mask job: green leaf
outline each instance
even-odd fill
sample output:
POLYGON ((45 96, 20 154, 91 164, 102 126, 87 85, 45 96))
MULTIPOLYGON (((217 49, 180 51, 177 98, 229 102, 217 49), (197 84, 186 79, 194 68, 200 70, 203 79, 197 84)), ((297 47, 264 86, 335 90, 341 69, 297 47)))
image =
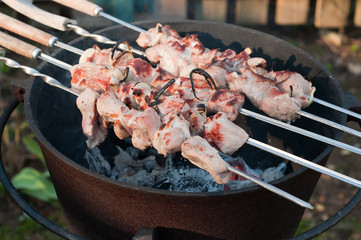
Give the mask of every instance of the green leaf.
POLYGON ((49 174, 48 171, 42 173, 32 168, 28 167, 23 169, 23 170, 13 177, 12 182, 15 187, 24 194, 31 196, 43 201, 47 201, 47 202, 52 200, 57 199, 57 196, 53 185, 49 178, 49 174))
POLYGON ((39 171, 36 170, 32 168, 27 167, 27 168, 22 169, 22 171, 20 172, 12 178, 12 182, 15 187, 15 188, 19 189, 36 190, 42 190, 46 188, 44 181, 43 183, 44 178, 39 171))
POLYGON ((45 162, 41 149, 38 143, 34 138, 33 134, 28 134, 22 138, 22 140, 24 144, 30 152, 31 153, 33 154, 43 162, 45 162))

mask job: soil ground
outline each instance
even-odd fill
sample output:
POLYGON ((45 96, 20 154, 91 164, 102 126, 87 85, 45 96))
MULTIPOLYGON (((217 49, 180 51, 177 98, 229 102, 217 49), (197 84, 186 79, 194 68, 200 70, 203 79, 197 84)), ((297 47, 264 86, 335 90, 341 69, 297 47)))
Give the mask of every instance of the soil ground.
MULTIPOLYGON (((339 82, 344 91, 352 94, 361 101, 361 31, 357 29, 346 29, 342 32, 338 31, 323 31, 309 26, 304 27, 278 27, 256 28, 259 30, 267 32, 286 40, 308 52, 319 60, 323 65, 327 67, 339 82)), ((306 211, 299 229, 299 233, 303 232, 308 229, 327 219, 343 207, 358 189, 326 176, 322 175, 310 202, 316 208, 311 211, 306 211)), ((6 193, 0 191, 0 239, 61 239, 27 218, 12 201, 6 193)), ((9 134, 3 139, 3 154, 9 174, 13 175, 25 166, 33 166, 41 170, 45 168, 28 152, 21 141, 22 133, 30 130, 18 128, 26 120, 20 109, 12 117, 9 129, 13 129, 13 133, 9 134)), ((361 206, 358 206, 348 217, 318 238, 330 240, 346 239, 361 240, 361 206)), ((361 156, 343 150, 335 149, 331 155, 327 167, 361 180, 361 156)), ((5 69, 0 75, 0 111, 2 112, 12 95, 11 91, 10 80, 15 79, 26 79, 26 75, 14 70, 9 71, 5 69)), ((34 207, 54 221, 64 226, 64 220, 60 209, 57 203, 46 203, 27 197, 34 207)), ((361 141, 344 133, 342 141, 360 148, 361 141)), ((361 128, 354 123, 348 123, 349 126, 360 130, 361 128)), ((16 56, 8 54, 7 56, 12 57, 16 60, 16 56)), ((31 65, 36 66, 34 62, 26 62, 31 65)), ((25 63, 24 59, 22 57, 20 62, 25 63)))

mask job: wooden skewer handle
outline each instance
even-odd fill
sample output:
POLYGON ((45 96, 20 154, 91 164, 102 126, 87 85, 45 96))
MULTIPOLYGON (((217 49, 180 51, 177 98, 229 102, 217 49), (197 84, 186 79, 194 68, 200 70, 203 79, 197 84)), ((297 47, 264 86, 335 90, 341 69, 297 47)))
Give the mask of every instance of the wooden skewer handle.
POLYGON ((55 37, 30 25, 24 23, 18 20, 4 14, 0 13, 0 27, 7 30, 27 38, 44 45, 46 46, 50 46, 50 40, 55 37))
POLYGON ((32 59, 34 57, 33 54, 38 48, 32 45, 22 41, 16 38, 2 32, 0 32, 0 46, 15 52, 19 54, 32 59))
POLYGON ((76 10, 82 12, 91 16, 98 16, 98 13, 103 10, 102 8, 95 4, 89 1, 85 0, 52 0, 60 4, 76 10))
POLYGON ((70 23, 72 24, 76 24, 78 23, 74 20, 73 20, 60 16, 50 13, 39 8, 34 5, 33 5, 31 0, 1 0, 10 7, 22 14, 40 23, 61 31, 63 31, 67 30, 67 29, 66 25, 70 23))

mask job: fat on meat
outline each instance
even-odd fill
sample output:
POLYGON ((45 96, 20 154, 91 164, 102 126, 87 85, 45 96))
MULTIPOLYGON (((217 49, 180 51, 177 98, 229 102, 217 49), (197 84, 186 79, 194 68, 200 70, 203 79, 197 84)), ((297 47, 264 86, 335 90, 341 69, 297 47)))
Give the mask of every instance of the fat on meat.
POLYGON ((247 133, 240 127, 228 119, 225 113, 220 112, 207 118, 206 122, 204 125, 205 129, 204 130, 204 137, 211 145, 215 147, 222 152, 226 154, 232 154, 240 148, 247 141, 249 137, 247 133))
POLYGON ((100 118, 96 110, 96 102, 99 97, 99 93, 98 93, 90 88, 86 88, 77 98, 76 102, 77 106, 80 111, 82 115, 82 127, 83 133, 89 138, 86 142, 89 149, 91 149, 95 147, 104 141, 107 135, 107 131, 104 127, 100 118))
POLYGON ((180 151, 181 145, 186 139, 190 137, 189 123, 182 116, 178 116, 174 114, 170 114, 163 118, 162 123, 158 129, 155 133, 153 143, 154 148, 157 149, 158 153, 166 156, 171 153, 175 152, 180 151))
POLYGON ((217 113, 218 112, 224 112, 229 120, 233 121, 237 118, 238 114, 238 110, 243 106, 245 99, 243 95, 226 89, 220 89, 212 94, 209 99, 207 105, 209 112, 217 113))
POLYGON ((225 184, 229 182, 232 176, 232 173, 228 171, 229 164, 224 161, 219 154, 217 150, 210 145, 205 139, 199 136, 194 136, 187 139, 181 146, 181 153, 183 157, 187 159, 193 164, 200 168, 205 170, 210 173, 217 183, 221 184, 225 184))

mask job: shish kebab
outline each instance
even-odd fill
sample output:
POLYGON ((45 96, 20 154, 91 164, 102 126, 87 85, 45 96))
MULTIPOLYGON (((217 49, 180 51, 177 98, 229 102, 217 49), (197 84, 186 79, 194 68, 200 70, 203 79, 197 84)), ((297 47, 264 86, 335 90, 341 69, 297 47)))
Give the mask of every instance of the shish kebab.
MULTIPOLYGON (((146 30, 136 26, 114 17, 104 12, 101 7, 89 1, 85 0, 53 0, 53 1, 68 7, 84 13, 89 15, 95 17, 101 16, 126 27, 140 33, 141 35, 147 32, 146 30)), ((333 104, 327 102, 317 98, 313 97, 313 101, 317 103, 333 109, 344 113, 359 119, 361 119, 361 114, 357 113, 333 104)), ((309 115, 309 117, 314 118, 314 116, 309 115)), ((310 98, 313 96, 306 96, 310 98)), ((303 112, 304 115, 308 114, 303 112)))
MULTIPOLYGON (((361 150, 360 149, 329 138, 323 136, 303 129, 265 116, 260 114, 255 113, 241 107, 238 111, 244 115, 252 117, 262 121, 264 121, 269 123, 291 131, 298 133, 311 138, 324 142, 331 145, 345 149, 358 154, 361 154, 361 150)), ((37 56, 36 58, 38 58, 56 65, 64 69, 68 70, 72 68, 72 66, 63 62, 41 53, 40 49, 36 49, 36 48, 32 46, 33 51, 33 55, 27 57, 33 58, 37 56)), ((103 56, 101 59, 104 59, 109 62, 109 58, 103 56)), ((0 34, 5 38, 11 37, 5 34, 0 34)), ((16 52, 20 49, 14 47, 12 50, 16 52)), ((105 50, 106 54, 110 54, 110 49, 105 50)), ((93 51, 94 49, 87 49, 93 51)), ((209 86, 203 85, 207 88, 209 86)), ((11 39, 15 39, 12 36, 11 39)), ((9 43, 12 40, 8 40, 9 43)), ((82 58, 86 60, 86 57, 82 58)), ((94 68, 94 65, 90 66, 94 68)), ((107 68, 99 67, 105 69, 107 68)), ((127 54, 130 55, 132 54, 127 54)), ((118 73, 119 75, 119 70, 118 73)))
MULTIPOLYGON (((228 84, 231 90, 245 94, 250 99, 253 104, 267 114, 277 119, 285 121, 290 121, 306 114, 299 109, 302 107, 307 107, 310 103, 305 95, 314 90, 310 82, 306 81, 300 74, 286 71, 273 72, 268 72, 262 67, 257 66, 260 64, 265 64, 265 60, 261 58, 250 58, 246 50, 238 54, 229 49, 224 52, 220 53, 216 50, 209 51, 221 55, 212 58, 206 52, 206 56, 198 55, 191 55, 197 58, 198 64, 195 65, 183 59, 182 65, 185 67, 180 69, 177 61, 182 60, 181 53, 193 51, 201 51, 204 49, 202 44, 196 40, 194 45, 186 50, 176 41, 185 41, 185 45, 194 43, 194 35, 181 38, 173 30, 171 34, 176 35, 177 40, 169 46, 165 46, 163 52, 168 51, 175 54, 159 54, 155 53, 155 58, 153 62, 157 62, 160 58, 164 58, 163 65, 161 61, 157 68, 154 69, 143 60, 138 59, 142 66, 142 77, 140 81, 149 83, 153 87, 159 88, 163 86, 172 78, 178 77, 176 85, 178 86, 182 84, 182 78, 186 77, 192 70, 196 68, 205 61, 207 66, 205 69, 214 80, 214 87, 226 88, 228 84), (234 71, 226 71, 224 66, 229 64, 234 68, 242 68, 242 74, 241 75, 234 71), (164 79, 154 79, 155 75, 161 75, 162 70, 166 70, 169 76, 164 79), (268 79, 254 71, 261 71, 276 80, 268 79)), ((73 77, 75 74, 89 75, 85 72, 92 69, 93 67, 81 60, 88 58, 95 59, 98 55, 103 57, 111 53, 103 51, 96 47, 85 51, 81 58, 80 63, 72 68, 73 77)), ((358 131, 319 117, 312 117, 312 119, 326 124, 354 135, 361 137, 361 133, 358 131)), ((151 59, 151 57, 147 52, 149 50, 154 53, 151 47, 146 50, 146 55, 151 59)), ((155 38, 160 39, 164 36, 158 34, 155 38)), ((155 47, 164 48, 163 44, 155 47)), ((312 115, 307 113, 307 118, 312 115)), ((172 94, 172 90, 166 90, 172 94)), ((150 43, 153 39, 149 38, 150 43)))
MULTIPOLYGON (((105 43, 111 43, 102 36, 91 34, 77 26, 70 24, 75 21, 46 12, 42 10, 31 4, 31 2, 15 1, 11 1, 7 0, 9 1, 5 1, 9 6, 15 9, 29 17, 39 22, 47 25, 54 28, 62 30, 67 27, 70 27, 74 30, 79 34, 83 36, 90 37, 97 41, 105 43), (46 13, 46 18, 52 21, 40 21, 45 19, 37 13, 46 13)), ((57 2, 59 3, 83 12, 92 16, 96 16, 100 15, 108 18, 116 22, 143 34, 147 32, 144 30, 135 26, 125 22, 117 19, 107 14, 103 13, 102 9, 98 6, 88 1, 80 0, 71 1, 65 0, 58 0, 57 2)), ((357 132, 352 129, 314 115, 300 110, 298 113, 299 115, 318 121, 322 122, 324 124, 334 127, 338 129, 355 135, 360 136, 357 132)), ((320 104, 341 112, 345 113, 354 117, 361 119, 361 115, 357 113, 351 111, 327 102, 313 97, 314 96, 307 96, 307 97, 320 104)), ((144 53, 137 50, 132 50, 139 54, 144 55, 144 53)))
MULTIPOLYGON (((301 165, 336 178, 358 187, 361 186, 359 181, 326 168, 319 165, 296 156, 258 141, 250 138, 249 139, 247 134, 241 141, 269 152, 281 157, 289 160, 301 165)), ((188 133, 188 138, 184 141, 181 148, 185 149, 184 153, 189 151, 191 155, 187 158, 195 157, 192 159, 190 159, 194 164, 207 170, 211 173, 216 174, 213 177, 217 178, 217 172, 213 171, 215 166, 209 163, 203 162, 202 163, 203 159, 200 159, 196 156, 192 155, 191 147, 189 145, 193 146, 201 144, 201 146, 209 148, 207 141, 202 140, 200 143, 198 136, 190 136, 190 138, 188 133)), ((114 91, 110 87, 110 92, 103 93, 102 97, 104 102, 108 103, 112 103, 118 105, 118 109, 123 109, 123 112, 126 107, 120 100, 114 97, 114 91)), ((224 113, 218 113, 212 117, 213 119, 207 119, 207 121, 212 122, 215 118, 215 121, 224 121, 228 124, 232 124, 224 115, 224 113)), ((55 79, 44 78, 45 81, 55 86, 60 85, 55 79)), ((116 116, 106 111, 102 112, 108 115, 107 116, 103 114, 104 117, 111 118, 116 116)), ((221 161, 221 166, 226 167, 227 171, 231 171, 234 172, 235 170, 230 168, 221 161)), ((7 61, 4 57, 3 61, 7 62, 10 66, 13 65, 11 60, 7 61)), ((148 108, 148 113, 153 113, 152 112, 152 108, 148 108)), ((31 45, 22 50, 27 49, 31 49, 31 45)), ((149 116, 153 117, 157 115, 151 114, 149 116)), ((89 91, 94 93, 94 91, 88 88, 89 91)), ((234 123, 235 128, 242 129, 235 125, 234 123)), ((27 73, 32 73, 29 69, 27 73)), ((75 93, 71 89, 69 92, 75 93)), ((234 146, 235 151, 238 146, 234 146)), ((28 56, 29 54, 20 53, 28 56)), ((24 68, 22 69, 26 70, 29 68, 24 68)), ((65 87, 60 84, 63 89, 65 87)), ((108 104, 102 105, 106 107, 108 104)), ((119 112, 115 114, 119 116, 119 112)), ((154 132, 154 127, 149 127, 153 129, 154 132)), ((80 95, 77 92, 76 95, 80 95)), ((209 149, 213 149, 212 147, 209 149)), ((226 179, 227 181, 227 174, 226 179)), ((16 44, 18 46, 20 45, 16 44)))
MULTIPOLYGON (((25 30, 27 29, 28 33, 30 31, 34 31, 39 32, 38 36, 42 36, 45 34, 39 30, 35 28, 35 29, 31 26, 24 24, 17 20, 6 16, 7 15, 0 15, 0 18, 4 20, 3 24, 1 24, 2 26, 3 27, 9 30, 23 35, 28 36, 28 34, 26 31, 24 32, 18 29, 14 29, 15 25, 16 26, 22 27, 22 25, 26 25, 24 27, 25 30), (15 23, 13 24, 7 24, 4 22, 15 23)), ((343 130, 352 134, 359 136, 357 131, 355 131, 352 129, 345 128, 344 126, 335 124, 336 123, 331 123, 333 127, 343 130)), ((76 51, 76 52, 81 54, 82 50, 77 50, 77 49, 73 47, 76 51)), ((271 73, 276 77, 277 77, 278 73, 271 73)), ((169 31, 169 29, 164 30, 166 31, 161 31, 164 32, 169 31)), ((178 38, 181 38, 176 33, 175 33, 178 38)), ((220 68, 216 66, 216 71, 220 68)), ((259 58, 255 58, 253 59, 257 59, 256 64, 258 59, 259 61, 259 58)), ((288 105, 283 103, 283 106, 288 105)), ((316 116, 317 120, 320 118, 316 116)), ((39 40, 37 37, 35 40, 39 40)), ((45 42, 41 41, 39 42, 43 43, 45 42)), ((243 114, 247 114, 245 111, 243 114)), ((306 102, 306 106, 309 104, 307 103, 306 102)), ((143 46, 144 44, 144 39, 143 41, 143 46)), ((292 104, 294 102, 291 102, 291 106, 292 104)), ((291 99, 289 98, 285 97, 288 99, 291 99)), ((46 33, 45 36, 47 36, 46 33)), ((284 72, 283 75, 285 75, 284 72)), ((159 25, 158 28, 160 27, 159 25)), ((233 55, 235 54, 234 52, 233 55)), ((305 103, 301 103, 304 104, 305 104, 305 103)))
MULTIPOLYGON (((333 122, 328 120, 309 113, 299 110, 297 112, 297 116, 303 116, 330 126, 346 132, 352 134, 356 136, 361 137, 361 133, 355 130, 337 123, 333 122)), ((327 103, 328 107, 330 107, 334 109, 337 108, 337 110, 341 110, 344 109, 337 106, 332 107, 333 105, 334 104, 327 103)), ((274 79, 275 78, 279 77, 277 76, 278 74, 271 74, 270 77, 273 75, 274 79)), ((296 105, 295 106, 293 101, 291 104, 292 107, 292 104, 294 108, 298 107, 296 105)), ((283 106, 287 106, 287 104, 283 103, 283 106)), ((324 101, 320 100, 321 101, 324 103, 326 103, 324 101)), ((293 91, 291 89, 291 95, 293 91)), ((268 106, 264 107, 267 108, 267 107, 268 106)), ((283 75, 285 74, 280 74, 283 75)), ((282 75, 281 78, 282 80, 282 75)), ((273 91, 268 91, 271 92, 273 91)), ((263 101, 266 102, 268 101, 263 101)))
MULTIPOLYGON (((207 141, 198 136, 187 138, 188 142, 183 144, 183 148, 189 155, 184 156, 194 157, 197 154, 199 157, 199 153, 204 154, 201 156, 207 159, 213 160, 212 165, 204 161, 202 163, 200 158, 194 158, 196 162, 191 162, 196 165, 208 171, 213 171, 212 167, 216 162, 216 166, 223 168, 223 171, 226 171, 226 175, 224 177, 229 180, 231 178, 231 174, 233 173, 243 177, 264 188, 280 196, 293 202, 302 207, 313 209, 313 206, 306 202, 278 188, 240 170, 230 165, 223 160, 218 153, 218 151, 211 147, 207 141), (194 153, 194 146, 203 151, 194 153), (206 150, 210 150, 207 153, 206 150)), ((21 65, 13 60, 0 56, 0 61, 4 62, 8 66, 13 68, 17 68, 21 69, 29 75, 42 78, 45 82, 49 83, 53 86, 59 87, 79 97, 79 93, 71 89, 64 86, 57 80, 49 76, 40 73, 36 70, 27 66, 21 65)), ((212 172, 216 175, 218 173, 212 172)), ((217 179, 220 181, 222 179, 217 179)))

